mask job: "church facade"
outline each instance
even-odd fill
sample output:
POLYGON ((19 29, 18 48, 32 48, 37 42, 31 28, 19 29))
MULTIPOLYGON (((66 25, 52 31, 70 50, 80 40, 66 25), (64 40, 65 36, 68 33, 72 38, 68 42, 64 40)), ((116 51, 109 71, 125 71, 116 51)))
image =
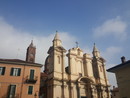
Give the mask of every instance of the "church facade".
POLYGON ((105 61, 100 55, 100 53, 96 47, 94 43, 94 45, 92 55, 93 53, 93 57, 86 53, 82 53, 84 52, 78 47, 73 48, 68 50, 68 52, 66 55, 66 49, 62 46, 62 42, 59 37, 58 33, 56 33, 56 34, 53 41, 53 45, 49 48, 48 53, 49 54, 45 62, 45 67, 44 71, 47 75, 47 77, 45 81, 45 86, 44 86, 46 89, 44 96, 44 98, 110 98, 110 92, 109 88, 110 86, 107 78, 105 66, 105 61), (69 58, 68 59, 68 66, 65 65, 65 57, 69 58))

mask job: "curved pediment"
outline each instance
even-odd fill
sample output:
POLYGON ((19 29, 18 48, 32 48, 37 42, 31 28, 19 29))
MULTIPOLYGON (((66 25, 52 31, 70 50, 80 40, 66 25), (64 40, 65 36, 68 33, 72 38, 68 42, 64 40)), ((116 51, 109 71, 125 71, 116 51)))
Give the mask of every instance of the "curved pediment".
POLYGON ((84 77, 80 77, 77 81, 79 82, 83 82, 94 83, 94 81, 90 78, 86 76, 82 76, 84 77))

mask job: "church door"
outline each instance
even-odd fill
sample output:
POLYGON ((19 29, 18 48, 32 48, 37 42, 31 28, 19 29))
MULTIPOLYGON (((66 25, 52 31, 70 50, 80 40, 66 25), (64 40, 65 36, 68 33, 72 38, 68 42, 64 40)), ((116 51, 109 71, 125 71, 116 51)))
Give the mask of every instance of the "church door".
POLYGON ((88 98, 85 96, 81 96, 81 98, 88 98))

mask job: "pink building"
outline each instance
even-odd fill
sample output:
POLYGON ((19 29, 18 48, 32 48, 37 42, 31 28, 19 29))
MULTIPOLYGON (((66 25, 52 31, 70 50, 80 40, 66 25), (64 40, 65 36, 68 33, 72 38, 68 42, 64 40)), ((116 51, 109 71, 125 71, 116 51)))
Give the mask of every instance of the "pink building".
POLYGON ((21 60, 17 59, 0 59, 0 98, 40 98, 38 97, 39 95, 40 79, 40 68, 43 66, 40 64, 35 63, 35 52, 36 48, 33 45, 33 43, 31 43, 28 48, 27 50, 26 61, 21 60))

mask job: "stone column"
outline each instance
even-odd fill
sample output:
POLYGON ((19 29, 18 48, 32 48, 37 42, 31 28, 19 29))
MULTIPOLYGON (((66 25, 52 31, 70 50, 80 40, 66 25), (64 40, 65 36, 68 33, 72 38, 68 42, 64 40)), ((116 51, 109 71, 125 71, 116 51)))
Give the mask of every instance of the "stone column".
POLYGON ((80 83, 77 83, 77 95, 78 97, 76 98, 80 98, 80 87, 81 89, 80 83))
POLYGON ((69 87, 70 91, 70 98, 73 98, 73 85, 74 84, 70 83, 70 89, 69 87))
POLYGON ((91 98, 95 98, 95 93, 94 95, 95 87, 93 84, 90 84, 91 92, 91 98))
POLYGON ((55 93, 56 89, 56 86, 58 85, 54 84, 51 86, 53 88, 53 92, 52 90, 53 94, 52 98, 55 98, 56 96, 56 91, 55 93))

